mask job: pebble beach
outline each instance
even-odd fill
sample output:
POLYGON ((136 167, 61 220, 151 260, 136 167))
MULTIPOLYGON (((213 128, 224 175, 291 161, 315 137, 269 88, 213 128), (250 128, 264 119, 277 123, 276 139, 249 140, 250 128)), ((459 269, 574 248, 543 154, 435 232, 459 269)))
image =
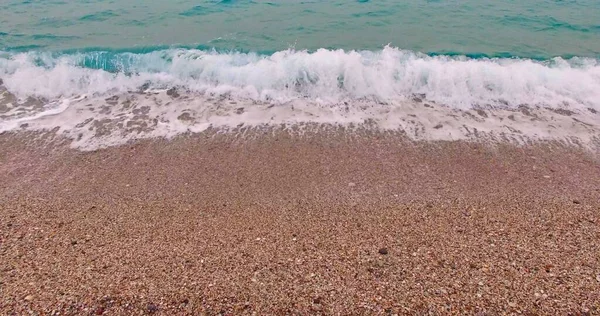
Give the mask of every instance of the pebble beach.
POLYGON ((596 153, 551 142, 523 146, 469 142, 415 142, 395 134, 365 131, 351 135, 334 129, 297 135, 286 131, 250 132, 243 137, 221 132, 182 136, 170 141, 154 140, 89 152, 76 151, 49 136, 0 134, 0 244, 0 314, 109 315, 155 314, 170 315, 307 314, 468 314, 593 315, 600 312, 600 164, 596 153))

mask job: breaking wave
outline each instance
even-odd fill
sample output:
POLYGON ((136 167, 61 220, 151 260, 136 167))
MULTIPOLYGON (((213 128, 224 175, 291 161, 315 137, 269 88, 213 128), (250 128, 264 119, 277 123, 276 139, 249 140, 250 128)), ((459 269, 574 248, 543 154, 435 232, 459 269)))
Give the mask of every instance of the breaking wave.
POLYGON ((543 61, 513 58, 468 58, 463 56, 427 55, 385 46, 381 51, 351 51, 320 49, 314 52, 289 50, 266 54, 187 49, 165 49, 141 53, 101 51, 62 53, 34 52, 16 53, 0 52, 0 76, 7 90, 20 97, 38 97, 50 100, 83 95, 105 95, 137 90, 176 87, 199 94, 222 96, 277 104, 302 99, 324 104, 332 104, 359 99, 383 102, 410 99, 416 96, 455 108, 467 109, 473 106, 515 107, 525 103, 553 107, 594 108, 600 110, 600 63, 595 59, 588 58, 554 59, 543 61))

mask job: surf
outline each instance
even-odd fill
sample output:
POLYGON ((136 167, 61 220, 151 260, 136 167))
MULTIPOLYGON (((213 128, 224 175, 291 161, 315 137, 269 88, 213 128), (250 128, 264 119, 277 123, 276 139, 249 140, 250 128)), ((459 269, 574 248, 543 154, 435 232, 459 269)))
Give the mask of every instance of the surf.
POLYGON ((544 61, 514 58, 470 58, 463 56, 436 55, 432 56, 387 46, 379 51, 355 51, 320 49, 313 52, 289 49, 268 55, 252 53, 189 49, 167 49, 144 53, 113 53, 104 51, 64 54, 33 52, 0 55, 0 76, 7 90, 23 98, 31 96, 52 100, 84 94, 99 95, 138 90, 142 87, 160 89, 179 87, 187 91, 205 95, 226 95, 234 98, 278 104, 300 99, 326 104, 331 104, 360 99, 369 99, 379 102, 386 102, 409 99, 417 95, 449 107, 465 109, 475 106, 498 107, 516 107, 524 103, 549 107, 592 108, 600 111, 600 66, 597 59, 575 57, 570 59, 556 58, 544 61))
POLYGON ((522 143, 531 139, 574 138, 586 144, 597 142, 597 114, 600 109, 600 65, 597 59, 580 57, 539 60, 512 58, 471 57, 456 55, 425 54, 388 46, 378 51, 321 49, 313 51, 288 49, 267 54, 262 53, 175 48, 146 51, 109 51, 0 53, 0 132, 33 131, 54 131, 73 140, 73 147, 91 149, 123 144, 138 138, 171 137, 187 133, 198 133, 212 127, 227 130, 241 127, 256 128, 281 125, 324 124, 348 127, 368 125, 377 128, 400 131, 415 139, 442 140, 508 137, 522 143))

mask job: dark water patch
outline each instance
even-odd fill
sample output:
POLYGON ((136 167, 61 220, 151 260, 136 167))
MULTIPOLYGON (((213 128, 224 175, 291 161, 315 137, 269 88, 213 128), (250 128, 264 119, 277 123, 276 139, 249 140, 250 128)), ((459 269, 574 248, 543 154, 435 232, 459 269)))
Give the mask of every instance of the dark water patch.
POLYGON ((83 16, 78 20, 83 21, 91 21, 98 22, 105 21, 113 17, 117 17, 119 15, 114 12, 115 11, 109 10, 108 10, 96 13, 83 16))
POLYGON ((221 10, 213 6, 209 7, 200 5, 197 5, 192 8, 179 13, 180 16, 192 17, 193 16, 202 16, 215 13, 222 11, 221 10))
POLYGON ((366 25, 371 26, 378 27, 382 27, 391 25, 391 22, 390 22, 386 20, 378 20, 376 21, 370 21, 365 23, 366 25))
POLYGON ((586 32, 598 31, 599 27, 595 25, 590 25, 590 26, 571 23, 549 16, 534 16, 515 15, 511 16, 504 16, 499 19, 500 24, 510 26, 518 25, 529 29, 533 29, 539 32, 550 31, 557 31, 564 30, 588 33, 586 32))
POLYGON ((515 54, 508 52, 483 53, 479 52, 467 52, 445 51, 441 51, 437 52, 427 52, 426 54, 431 57, 443 56, 454 57, 464 57, 475 60, 480 59, 529 59, 537 61, 545 61, 549 60, 553 58, 560 57, 565 59, 569 59, 576 56, 571 55, 559 56, 550 56, 538 54, 515 54))
POLYGON ((146 46, 122 48, 117 49, 109 47, 92 47, 61 50, 50 52, 55 55, 95 54, 100 53, 104 54, 106 53, 115 55, 120 54, 145 54, 172 49, 179 49, 184 50, 193 49, 208 52, 212 52, 221 54, 234 53, 239 53, 243 54, 252 53, 259 55, 269 56, 279 51, 276 50, 251 50, 243 47, 229 48, 224 48, 216 47, 213 45, 198 44, 194 45, 164 45, 146 46))
POLYGON ((119 25, 130 26, 144 26, 147 24, 143 22, 138 20, 129 20, 131 21, 127 21, 120 23, 119 24, 119 25))
POLYGON ((393 14, 393 12, 386 10, 380 10, 378 11, 373 11, 357 13, 352 14, 352 16, 356 18, 367 17, 372 18, 383 17, 392 16, 393 14))
POLYGON ((31 35, 31 38, 35 40, 67 40, 78 39, 81 37, 75 36, 65 36, 49 34, 33 34, 35 35, 31 35))
POLYGON ((71 26, 76 24, 73 20, 62 19, 56 18, 43 18, 41 21, 36 24, 36 26, 41 27, 66 27, 71 26))
POLYGON ((91 47, 75 49, 62 50, 55 52, 58 54, 65 54, 69 55, 76 54, 99 53, 104 53, 121 54, 125 53, 138 54, 145 54, 153 52, 158 51, 164 50, 172 48, 179 48, 174 46, 160 45, 155 46, 147 46, 124 48, 119 48, 117 49, 105 47, 91 47))
POLYGON ((8 47, 4 48, 6 51, 14 53, 18 53, 32 51, 39 51, 45 48, 47 46, 39 44, 35 44, 33 45, 25 45, 8 47))

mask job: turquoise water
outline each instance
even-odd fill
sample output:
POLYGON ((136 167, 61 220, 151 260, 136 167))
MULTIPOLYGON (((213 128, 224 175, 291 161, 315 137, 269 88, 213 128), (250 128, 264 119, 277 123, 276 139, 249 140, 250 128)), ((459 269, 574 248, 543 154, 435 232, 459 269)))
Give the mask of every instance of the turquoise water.
POLYGON ((113 0, 3 0, 0 5, 0 132, 27 130, 57 130, 85 148, 95 148, 145 137, 170 137, 182 133, 202 131, 212 126, 228 127, 307 123, 358 124, 367 120, 387 129, 400 129, 419 139, 452 139, 469 137, 479 130, 502 137, 507 133, 535 138, 575 137, 585 143, 598 138, 600 103, 600 2, 596 0, 441 0, 266 1, 206 0, 201 1, 113 0), (535 115, 516 118, 512 113, 524 108, 535 115), (464 113, 471 111, 499 111, 478 117, 464 113), (571 114, 558 120, 556 113, 571 114))
POLYGON ((600 53, 600 2, 596 0, 463 0, 295 1, 250 1, 232 0, 176 1, 138 0, 112 1, 106 0, 38 1, 6 0, 0 6, 0 50, 59 50, 100 48, 107 49, 153 49, 163 46, 199 47, 246 51, 273 52, 293 47, 297 49, 340 48, 345 49, 376 50, 388 45, 414 51, 441 54, 447 53, 498 56, 515 56, 542 59, 558 56, 575 56, 598 57, 600 53))

